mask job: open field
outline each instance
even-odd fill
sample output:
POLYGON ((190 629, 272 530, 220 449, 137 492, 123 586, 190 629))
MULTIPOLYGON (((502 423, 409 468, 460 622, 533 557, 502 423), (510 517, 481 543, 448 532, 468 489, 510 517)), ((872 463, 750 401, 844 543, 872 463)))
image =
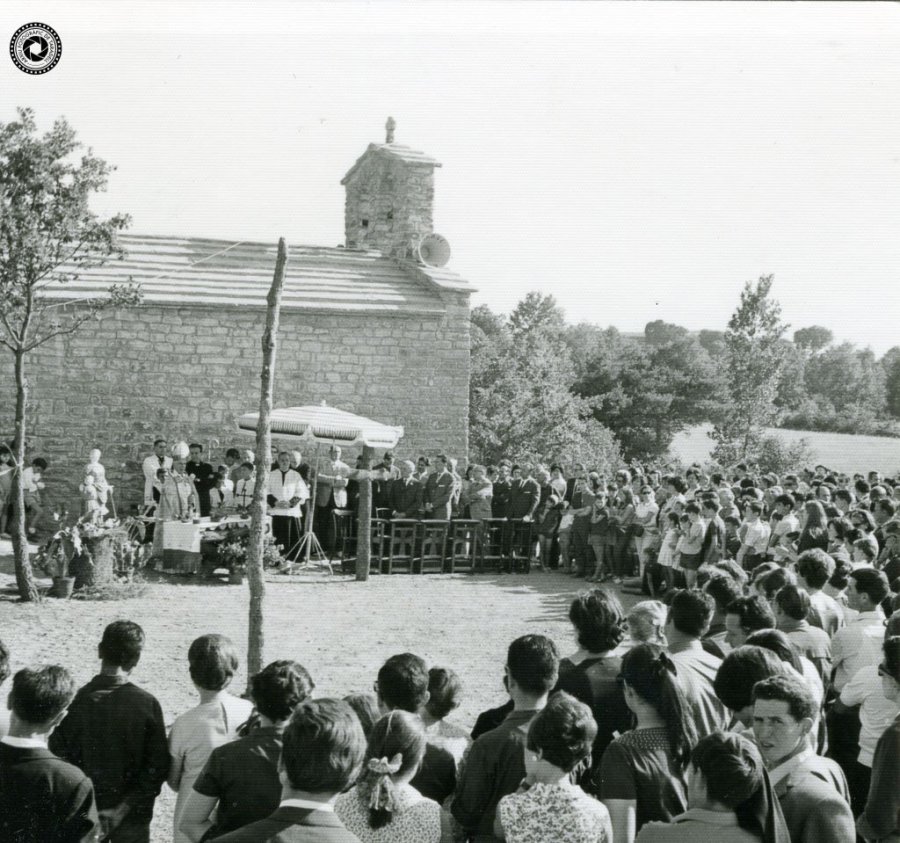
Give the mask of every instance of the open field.
MULTIPOLYGON (((513 638, 529 632, 551 635, 564 655, 577 649, 567 615, 569 601, 582 582, 560 574, 535 572, 530 575, 378 576, 363 584, 328 573, 277 579, 273 576, 267 586, 265 659, 294 658, 307 666, 316 683, 316 696, 330 696, 370 690, 379 666, 391 654, 414 651, 430 662, 455 668, 465 684, 464 703, 450 719, 470 727, 479 711, 505 701, 501 680, 506 647, 513 638)), ((56 662, 69 667, 79 685, 89 680, 97 668, 96 647, 104 625, 117 618, 129 618, 145 627, 148 648, 133 677, 158 697, 168 723, 197 702, 187 672, 187 649, 193 637, 210 632, 224 633, 246 648, 248 587, 154 582, 145 596, 120 603, 46 600, 42 606, 27 606, 0 598, 0 636, 12 650, 13 671, 29 663, 56 662)), ((174 794, 165 786, 154 819, 153 843, 170 842, 174 794)), ((8 541, 0 544, 0 588, 12 585, 8 541)), ((243 669, 232 687, 242 690, 247 680, 243 669)))
MULTIPOLYGON (((816 462, 846 473, 865 472, 876 470, 893 476, 900 472, 900 439, 892 438, 821 432, 788 430, 771 428, 768 432, 773 433, 790 442, 805 438, 809 440, 816 462)), ((672 453, 687 464, 707 461, 714 442, 706 435, 711 426, 695 426, 675 436, 671 449, 672 453)))

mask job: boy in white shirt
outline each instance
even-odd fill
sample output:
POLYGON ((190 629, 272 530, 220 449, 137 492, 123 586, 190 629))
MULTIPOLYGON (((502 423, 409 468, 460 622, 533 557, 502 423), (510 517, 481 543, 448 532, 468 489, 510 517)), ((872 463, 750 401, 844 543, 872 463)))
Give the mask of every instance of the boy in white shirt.
POLYGON ((745 520, 742 526, 742 544, 735 559, 746 570, 751 570, 763 561, 771 533, 769 525, 761 520, 763 505, 758 501, 750 501, 745 508, 745 520))

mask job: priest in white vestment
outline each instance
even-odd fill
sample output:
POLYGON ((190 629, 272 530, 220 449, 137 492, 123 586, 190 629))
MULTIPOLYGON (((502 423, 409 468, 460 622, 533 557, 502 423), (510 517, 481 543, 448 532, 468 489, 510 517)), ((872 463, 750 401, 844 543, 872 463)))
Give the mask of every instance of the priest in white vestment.
POLYGON ((281 546, 284 557, 291 562, 298 560, 302 530, 302 506, 309 497, 309 488, 299 473, 291 467, 291 456, 289 452, 283 451, 278 454, 278 467, 272 470, 269 476, 267 499, 272 520, 272 532, 275 543, 281 546))

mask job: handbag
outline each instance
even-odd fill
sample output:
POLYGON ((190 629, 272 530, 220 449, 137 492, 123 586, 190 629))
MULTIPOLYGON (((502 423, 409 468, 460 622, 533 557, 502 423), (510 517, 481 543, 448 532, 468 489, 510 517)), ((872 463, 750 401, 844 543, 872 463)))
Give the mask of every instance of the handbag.
POLYGON ((633 536, 638 537, 642 537, 644 534, 644 527, 639 524, 634 524, 631 528, 631 532, 633 536))

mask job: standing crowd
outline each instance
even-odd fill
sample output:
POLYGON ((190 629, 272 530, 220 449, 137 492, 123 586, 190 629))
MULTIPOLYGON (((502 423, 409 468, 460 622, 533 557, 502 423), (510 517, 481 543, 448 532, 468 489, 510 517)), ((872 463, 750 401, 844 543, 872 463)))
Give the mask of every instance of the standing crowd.
MULTIPOLYGON (((535 515, 548 506, 575 518, 539 535, 544 564, 607 583, 577 594, 568 611, 578 647, 566 655, 544 634, 526 634, 509 643, 502 675, 508 699, 479 715, 472 729, 452 721, 464 687, 450 666, 430 666, 412 652, 396 655, 372 670, 373 694, 365 682, 344 700, 317 697, 310 669, 291 659, 277 660, 252 677, 247 701, 227 692, 239 664, 235 647, 224 635, 202 635, 186 648, 187 673, 199 700, 167 729, 157 699, 130 679, 146 644, 142 628, 130 621, 109 624, 98 646, 99 674, 77 692, 65 666, 23 667, 11 676, 8 720, 0 719, 0 841, 148 841, 155 800, 165 783, 178 793, 172 835, 174 841, 358 841, 378 843, 477 841, 588 843, 842 843, 900 840, 900 551, 899 484, 875 474, 847 478, 821 468, 796 474, 759 476, 742 464, 728 479, 692 468, 680 475, 622 469, 610 483, 576 465, 573 478, 549 476, 550 491, 542 505, 543 473, 509 466, 510 484, 537 486, 535 515), (647 593, 626 615, 615 591, 627 588, 647 593)), ((475 476, 446 484, 460 507, 493 502, 507 492, 498 470, 498 483, 475 476)), ((0 682, 8 677, 10 654, 0 643, 0 682)))

